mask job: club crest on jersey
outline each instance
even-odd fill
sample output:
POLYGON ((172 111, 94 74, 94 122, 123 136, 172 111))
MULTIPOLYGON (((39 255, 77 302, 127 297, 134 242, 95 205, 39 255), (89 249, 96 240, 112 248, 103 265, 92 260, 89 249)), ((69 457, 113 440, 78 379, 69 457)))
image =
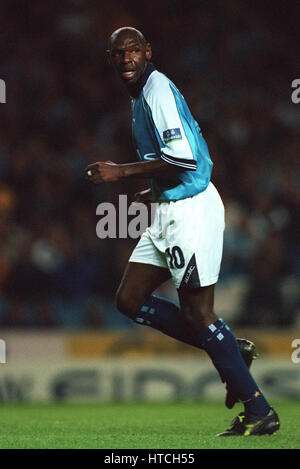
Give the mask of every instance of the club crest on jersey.
POLYGON ((169 129, 163 132, 163 139, 165 144, 175 140, 182 140, 182 136, 181 133, 180 128, 175 128, 173 129, 169 129))

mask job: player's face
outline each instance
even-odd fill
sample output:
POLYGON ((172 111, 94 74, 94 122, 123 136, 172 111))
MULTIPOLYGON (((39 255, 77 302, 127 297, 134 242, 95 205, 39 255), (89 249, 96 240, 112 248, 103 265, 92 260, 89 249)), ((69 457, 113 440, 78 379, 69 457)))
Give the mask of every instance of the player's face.
POLYGON ((139 41, 138 37, 128 35, 121 38, 116 38, 111 47, 110 54, 110 58, 113 65, 123 82, 128 86, 135 85, 144 71, 151 58, 151 48, 149 44, 145 46, 139 41))

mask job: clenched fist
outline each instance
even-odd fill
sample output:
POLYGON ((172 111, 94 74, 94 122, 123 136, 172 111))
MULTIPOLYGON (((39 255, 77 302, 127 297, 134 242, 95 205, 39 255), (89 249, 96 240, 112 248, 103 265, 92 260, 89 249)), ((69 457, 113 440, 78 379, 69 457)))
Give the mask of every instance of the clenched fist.
POLYGON ((121 176, 121 165, 108 161, 106 162, 97 162, 90 165, 85 169, 85 174, 86 178, 94 184, 99 184, 105 182, 111 182, 118 181, 121 176))

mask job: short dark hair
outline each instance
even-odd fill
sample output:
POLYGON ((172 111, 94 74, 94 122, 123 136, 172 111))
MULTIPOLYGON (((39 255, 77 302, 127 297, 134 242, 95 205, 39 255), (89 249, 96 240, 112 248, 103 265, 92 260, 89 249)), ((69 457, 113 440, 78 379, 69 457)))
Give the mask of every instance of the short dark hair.
POLYGON ((141 31, 133 27, 127 26, 116 29, 111 35, 108 42, 108 48, 110 51, 112 44, 117 37, 124 34, 124 35, 129 33, 136 36, 144 47, 146 47, 147 43, 146 39, 141 31))

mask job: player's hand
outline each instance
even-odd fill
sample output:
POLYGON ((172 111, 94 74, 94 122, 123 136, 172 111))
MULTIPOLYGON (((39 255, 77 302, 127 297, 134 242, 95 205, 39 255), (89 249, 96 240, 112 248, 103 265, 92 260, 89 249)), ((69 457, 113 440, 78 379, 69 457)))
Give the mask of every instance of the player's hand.
POLYGON ((152 193, 151 189, 147 189, 136 193, 134 196, 133 204, 137 202, 143 203, 147 205, 151 203, 153 201, 152 197, 152 193))
POLYGON ((100 184, 104 182, 112 182, 120 180, 121 175, 121 165, 114 163, 110 161, 104 162, 97 162, 90 165, 85 169, 85 177, 94 184, 100 184))

